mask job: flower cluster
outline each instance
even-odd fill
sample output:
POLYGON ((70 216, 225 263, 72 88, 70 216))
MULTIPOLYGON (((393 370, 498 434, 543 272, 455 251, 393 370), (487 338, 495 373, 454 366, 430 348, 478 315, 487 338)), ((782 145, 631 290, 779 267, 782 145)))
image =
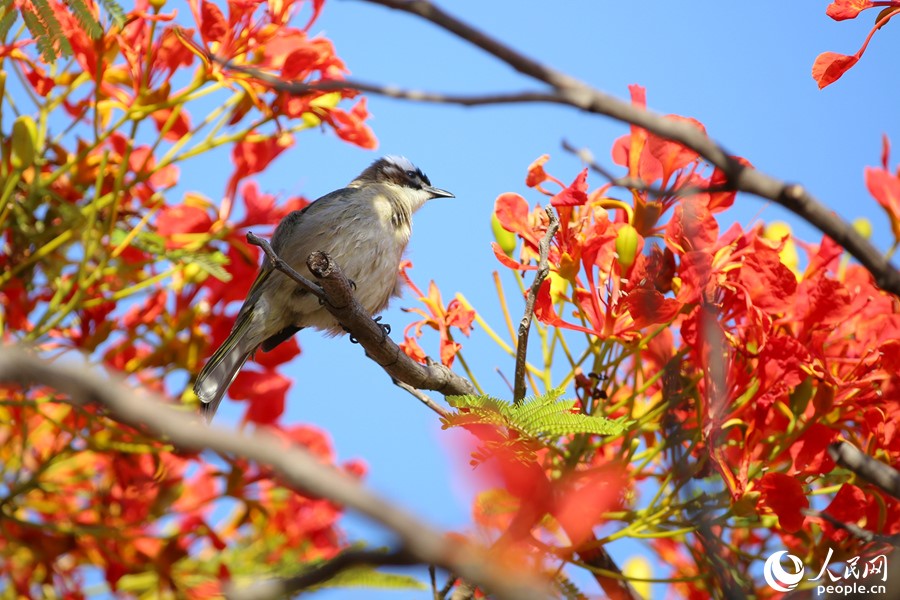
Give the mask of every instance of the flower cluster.
MULTIPOLYGON (((582 337, 587 349, 580 361, 570 356, 571 373, 584 413, 630 419, 635 424, 620 436, 563 439, 529 467, 544 478, 565 480, 612 457, 632 457, 621 466, 632 482, 654 482, 648 489, 636 488, 626 504, 626 517, 614 538, 641 531, 641 537, 658 537, 653 547, 672 569, 685 593, 709 594, 714 587, 690 531, 673 538, 668 531, 682 522, 712 522, 725 559, 750 582, 754 554, 785 546, 812 562, 822 562, 829 547, 851 556, 867 549, 862 541, 805 509, 818 506, 829 516, 883 535, 900 533, 900 501, 837 467, 826 451, 834 441, 847 441, 887 464, 900 467, 900 446, 894 432, 898 416, 900 309, 896 298, 879 290, 867 270, 846 260, 840 247, 826 236, 817 245, 794 239, 782 224, 720 227, 718 216, 734 202, 735 194, 724 190, 722 173, 707 168, 695 152, 636 127, 613 146, 612 159, 627 169, 624 189, 609 183, 591 191, 585 169, 568 185, 546 172, 546 155, 529 166, 526 184, 547 197, 561 221, 549 253, 551 273, 536 297, 535 316, 547 328, 568 330, 582 337), (694 485, 705 490, 702 502, 687 492, 694 485), (806 261, 797 260, 796 247, 805 249, 806 261), (772 541, 766 530, 779 534, 781 541, 772 541), (590 378, 581 368, 590 363, 590 378)), ((509 192, 496 199, 494 218, 520 242, 494 245, 499 263, 521 274, 536 268, 537 245, 549 226, 544 210, 509 192)), ((868 188, 896 222, 899 177, 888 169, 887 144, 883 167, 866 171, 868 188)), ((644 90, 632 86, 633 102, 644 107, 644 90)), ((610 522, 608 517, 590 522, 595 526, 610 522)))
MULTIPOLYGON (((338 105, 355 92, 314 92, 295 97, 274 91, 228 65, 249 65, 287 79, 310 82, 340 79, 346 71, 328 39, 309 33, 322 1, 230 1, 224 11, 212 2, 192 0, 186 13, 166 12, 165 3, 138 0, 119 26, 113 21, 92 39, 65 2, 49 0, 40 4, 54 14, 73 59, 48 65, 35 48, 24 27, 5 28, 0 45, 0 91, 3 119, 0 198, 0 339, 5 343, 27 343, 47 358, 83 356, 92 366, 117 371, 142 387, 191 403, 190 379, 225 335, 258 267, 259 250, 244 241, 248 229, 267 229, 307 201, 264 194, 252 179, 294 143, 295 133, 322 124, 347 141, 368 148, 375 145, 362 100, 346 110, 338 105), (231 149, 231 170, 220 177, 222 202, 178 188, 182 166, 196 156, 231 149), (190 113, 193 109, 209 115, 198 122, 190 113)), ((288 490, 255 465, 224 458, 213 463, 112 421, 94 408, 72 406, 49 389, 0 388, 0 505, 0 573, 18 597, 43 597, 49 585, 62 597, 83 598, 88 569, 98 569, 111 592, 134 595, 160 593, 194 598, 219 596, 221 583, 255 561, 273 571, 331 557, 346 545, 337 523, 341 508, 288 490)), ((279 422, 289 381, 278 369, 301 350, 294 340, 269 353, 261 353, 231 386, 232 397, 248 402, 243 425, 268 428, 288 444, 308 447, 329 464, 336 462, 325 434, 312 428, 289 428, 279 422)), ((39 3, 13 3, 32 18, 39 3)), ((353 461, 341 468, 360 477, 365 468, 353 461)))

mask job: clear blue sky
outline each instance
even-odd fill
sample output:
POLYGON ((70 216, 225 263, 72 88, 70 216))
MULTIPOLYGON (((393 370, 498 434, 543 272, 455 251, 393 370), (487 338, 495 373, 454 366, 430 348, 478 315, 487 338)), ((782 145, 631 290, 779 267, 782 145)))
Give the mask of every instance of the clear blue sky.
MULTIPOLYGON (((650 109, 698 118, 713 137, 766 172, 801 184, 845 218, 868 217, 875 225, 877 245, 887 248, 890 233, 882 212, 864 189, 863 168, 880 161, 881 135, 887 132, 898 149, 893 165, 900 159, 900 131, 896 57, 900 55, 900 37, 891 26, 879 32, 860 63, 832 87, 819 92, 809 72, 820 51, 856 52, 873 21, 874 13, 854 22, 834 23, 824 13, 827 2, 749 2, 637 3, 576 0, 561 3, 459 0, 442 6, 521 51, 623 99, 631 82, 646 86, 650 109)), ((370 96, 371 123, 381 143, 377 153, 360 150, 319 131, 299 135, 296 147, 276 160, 260 180, 263 191, 314 198, 346 183, 379 154, 405 154, 428 174, 435 185, 455 192, 457 199, 434 201, 417 214, 409 255, 415 265, 411 275, 422 288, 435 279, 448 299, 460 290, 494 323, 500 322, 490 274, 499 267, 490 250, 489 218, 496 195, 508 191, 522 192, 531 203, 542 200, 523 186, 527 164, 543 153, 551 154, 550 171, 570 182, 582 166, 559 148, 562 138, 589 148, 608 167, 611 142, 628 130, 624 125, 562 107, 535 105, 470 108, 416 104, 370 96)), ((303 354, 286 369, 296 383, 289 393, 287 421, 311 423, 331 432, 339 458, 363 457, 369 465, 368 484, 439 526, 464 530, 469 522, 469 493, 460 483, 460 471, 435 416, 398 388, 347 339, 325 339, 312 331, 300 335, 303 354)), ((354 76, 362 80, 437 91, 474 93, 531 88, 535 85, 505 66, 423 21, 357 0, 329 0, 315 29, 330 37, 354 76)), ((462 350, 488 392, 509 395, 495 368, 509 374, 513 364, 478 330, 462 350)), ((787 219, 808 239, 819 237, 778 208, 745 196, 720 222, 787 219)), ((226 182, 211 182, 208 174, 222 170, 209 163, 183 169, 182 186, 220 199, 226 182)), ((399 309, 417 304, 408 293, 385 314, 397 338, 412 317, 399 309)), ((386 541, 360 519, 348 518, 345 525, 351 535, 386 541)), ((351 590, 323 592, 315 596, 326 599, 399 597, 351 590)), ((236 421, 243 406, 226 401, 217 419, 236 421)), ((633 548, 612 548, 621 563, 633 548)), ((425 350, 436 356, 435 337, 426 340, 425 350)), ((603 182, 591 175, 592 187, 603 182)))

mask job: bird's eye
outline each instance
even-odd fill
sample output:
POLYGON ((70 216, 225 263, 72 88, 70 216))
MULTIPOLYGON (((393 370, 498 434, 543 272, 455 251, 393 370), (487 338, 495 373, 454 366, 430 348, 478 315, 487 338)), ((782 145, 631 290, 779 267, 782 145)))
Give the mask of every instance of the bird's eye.
POLYGON ((407 169, 406 174, 410 179, 416 179, 417 175, 418 174, 414 171, 412 170, 408 170, 407 169))

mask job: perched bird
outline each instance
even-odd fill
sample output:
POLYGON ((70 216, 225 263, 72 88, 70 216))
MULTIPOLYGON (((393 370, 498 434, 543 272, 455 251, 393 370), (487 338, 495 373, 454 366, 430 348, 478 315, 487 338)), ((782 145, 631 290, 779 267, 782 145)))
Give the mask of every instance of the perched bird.
MULTIPOLYGON (((399 265, 411 234, 412 214, 428 200, 441 197, 452 198, 454 194, 432 186, 427 176, 405 157, 387 156, 375 161, 344 188, 331 192, 298 211, 294 211, 285 216, 275 230, 271 240, 272 249, 297 272, 311 279, 306 263, 308 255, 317 250, 327 252, 356 286, 355 295, 363 307, 373 316, 383 310, 391 298, 400 294, 399 265)), ((334 336, 343 332, 341 326, 313 295, 303 290, 265 259, 237 317, 230 335, 212 356, 197 377, 193 388, 202 403, 202 411, 207 420, 211 420, 227 390, 248 358, 259 348, 268 352, 303 328, 310 327, 334 336)))

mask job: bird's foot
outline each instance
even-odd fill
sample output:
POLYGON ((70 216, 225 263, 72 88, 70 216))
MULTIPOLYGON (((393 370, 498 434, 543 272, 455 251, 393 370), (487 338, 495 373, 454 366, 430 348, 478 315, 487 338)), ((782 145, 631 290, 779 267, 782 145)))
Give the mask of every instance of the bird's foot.
POLYGON ((385 341, 391 332, 392 329, 390 324, 386 323, 381 323, 382 316, 373 317, 373 321, 381 328, 383 335, 382 342, 385 341))

